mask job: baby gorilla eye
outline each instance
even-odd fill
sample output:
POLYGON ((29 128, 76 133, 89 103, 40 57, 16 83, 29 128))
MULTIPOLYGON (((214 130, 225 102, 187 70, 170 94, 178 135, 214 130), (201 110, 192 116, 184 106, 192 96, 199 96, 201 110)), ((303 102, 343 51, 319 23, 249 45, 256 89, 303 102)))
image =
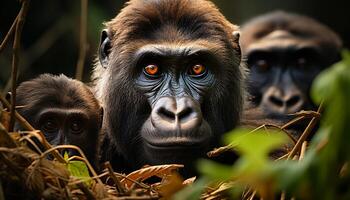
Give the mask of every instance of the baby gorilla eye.
POLYGON ((151 76, 155 76, 159 75, 159 67, 157 65, 151 64, 149 65, 148 65, 144 68, 144 72, 148 75, 151 76))
POLYGON ((81 123, 78 121, 73 121, 71 124, 70 129, 72 133, 77 134, 81 133, 83 131, 83 127, 81 123))
POLYGON ((307 59, 303 57, 301 57, 297 59, 297 66, 300 68, 305 68, 307 64, 307 59))
POLYGON ((52 133, 57 132, 59 128, 57 123, 54 120, 50 119, 48 120, 47 120, 43 123, 42 130, 45 132, 52 133))
POLYGON ((258 60, 255 65, 257 66, 259 71, 264 72, 268 71, 269 69, 269 65, 267 61, 262 59, 260 60, 258 60))
POLYGON ((195 65, 189 68, 189 72, 188 70, 189 75, 193 76, 197 76, 197 77, 202 75, 205 74, 206 70, 206 69, 203 65, 199 64, 198 64, 196 65, 195 65))

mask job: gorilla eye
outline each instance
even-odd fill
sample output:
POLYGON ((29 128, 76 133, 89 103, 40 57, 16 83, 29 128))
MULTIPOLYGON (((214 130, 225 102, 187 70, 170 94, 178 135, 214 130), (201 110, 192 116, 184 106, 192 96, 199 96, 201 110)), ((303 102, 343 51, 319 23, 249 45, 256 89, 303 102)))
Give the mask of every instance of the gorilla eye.
POLYGON ((57 132, 59 128, 58 129, 58 124, 53 120, 48 120, 46 121, 45 121, 42 127, 42 130, 45 132, 52 133, 57 132))
POLYGON ((206 69, 203 65, 199 64, 198 64, 196 65, 195 65, 190 68, 188 73, 193 76, 199 76, 203 75, 206 71, 206 69))
POLYGON ((159 67, 157 65, 149 64, 151 65, 147 65, 144 69, 144 71, 147 75, 154 76, 155 76, 159 74, 159 67))
POLYGON ((260 71, 264 72, 268 70, 269 69, 269 65, 266 60, 258 60, 256 63, 256 65, 260 71))
POLYGON ((307 63, 307 60, 305 58, 301 57, 297 59, 297 66, 300 67, 305 67, 307 63))
POLYGON ((73 121, 71 124, 70 128, 72 133, 77 134, 81 133, 83 129, 83 128, 80 122, 76 121, 73 121))

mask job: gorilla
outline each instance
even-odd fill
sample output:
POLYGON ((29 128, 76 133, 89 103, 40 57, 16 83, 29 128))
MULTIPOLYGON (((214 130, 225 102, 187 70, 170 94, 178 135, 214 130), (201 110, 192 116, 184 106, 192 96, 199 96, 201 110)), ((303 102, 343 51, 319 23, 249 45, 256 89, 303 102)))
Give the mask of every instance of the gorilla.
MULTIPOLYGON (((21 83, 17 90, 16 102, 18 106, 22 106, 16 110, 33 125, 33 127, 42 131, 48 142, 54 145, 68 144, 75 145, 81 148, 91 163, 96 167, 98 156, 99 134, 101 130, 103 112, 102 108, 90 89, 81 82, 76 80, 71 79, 63 75, 56 76, 44 74, 34 79, 21 83)), ((72 151, 68 151, 72 156, 78 152, 72 151)), ((16 125, 16 130, 21 129, 20 125, 16 125)))
POLYGON ((291 118, 290 114, 294 113, 301 110, 314 110, 315 106, 311 100, 309 95, 309 91, 313 80, 321 71, 340 59, 340 51, 342 43, 339 37, 329 28, 310 18, 305 16, 280 11, 276 11, 252 19, 243 25, 241 32, 242 36, 240 42, 242 49, 242 53, 246 59, 250 72, 246 80, 247 91, 249 94, 249 103, 244 113, 244 118, 249 119, 268 118, 285 122, 291 118), (253 112, 248 110, 253 109, 253 112))
POLYGON ((105 24, 105 28, 102 32, 100 47, 98 55, 99 60, 96 64, 93 73, 94 87, 97 98, 101 101, 104 108, 104 117, 103 128, 105 136, 102 148, 102 161, 109 160, 116 170, 127 172, 137 169, 146 164, 152 165, 170 163, 178 163, 185 164, 184 174, 192 174, 194 159, 204 157, 207 151, 219 145, 221 135, 235 127, 239 121, 243 102, 243 78, 246 70, 241 65, 241 54, 238 41, 239 37, 238 27, 228 22, 211 1, 202 0, 130 0, 116 17, 105 24))

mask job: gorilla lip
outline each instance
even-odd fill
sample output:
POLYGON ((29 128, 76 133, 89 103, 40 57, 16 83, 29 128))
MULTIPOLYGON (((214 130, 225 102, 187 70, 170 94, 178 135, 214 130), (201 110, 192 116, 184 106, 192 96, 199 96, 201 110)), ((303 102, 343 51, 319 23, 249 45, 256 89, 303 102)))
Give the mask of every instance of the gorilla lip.
POLYGON ((158 140, 162 142, 153 142, 155 141, 149 142, 146 138, 145 142, 147 145, 148 146, 152 148, 162 149, 175 148, 197 148, 204 145, 202 144, 206 142, 204 141, 208 141, 208 138, 203 138, 195 140, 193 138, 187 137, 174 137, 172 138, 168 138, 166 142, 160 140, 158 140))

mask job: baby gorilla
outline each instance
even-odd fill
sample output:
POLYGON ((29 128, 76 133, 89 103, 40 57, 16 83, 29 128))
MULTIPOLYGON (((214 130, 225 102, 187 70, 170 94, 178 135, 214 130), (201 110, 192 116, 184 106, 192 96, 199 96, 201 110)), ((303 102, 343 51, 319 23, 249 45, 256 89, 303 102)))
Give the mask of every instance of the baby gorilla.
MULTIPOLYGON (((16 98, 17 106, 24 106, 18 109, 18 112, 32 124, 34 128, 41 130, 44 134, 47 140, 53 145, 69 144, 77 146, 81 148, 91 163, 95 165, 97 160, 98 150, 98 140, 101 127, 103 110, 91 91, 86 85, 79 81, 71 79, 63 75, 56 76, 45 74, 32 80, 24 82, 17 88, 17 94, 16 98)), ((69 151, 71 155, 76 153, 73 151, 69 151)))

